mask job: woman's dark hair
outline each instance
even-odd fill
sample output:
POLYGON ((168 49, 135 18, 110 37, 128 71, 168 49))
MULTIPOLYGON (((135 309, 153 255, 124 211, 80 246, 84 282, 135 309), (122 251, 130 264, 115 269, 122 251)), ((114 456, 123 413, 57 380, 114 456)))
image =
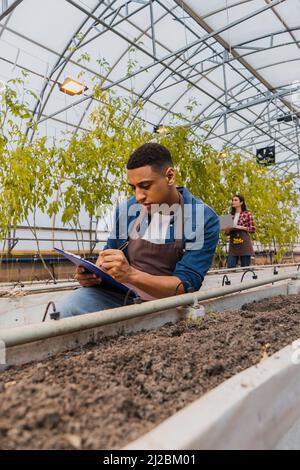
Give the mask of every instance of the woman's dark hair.
MULTIPOLYGON (((240 200, 241 204, 241 211, 244 212, 242 211, 247 211, 246 203, 245 202, 245 198, 241 195, 239 194, 235 194, 232 199, 235 197, 236 197, 240 200)), ((236 210, 235 209, 234 207, 231 207, 231 215, 235 215, 236 210)))
POLYGON ((148 165, 155 168, 159 173, 167 167, 173 166, 173 163, 171 155, 168 149, 162 145, 157 143, 146 143, 135 150, 130 157, 127 163, 127 169, 129 170, 139 168, 148 165))

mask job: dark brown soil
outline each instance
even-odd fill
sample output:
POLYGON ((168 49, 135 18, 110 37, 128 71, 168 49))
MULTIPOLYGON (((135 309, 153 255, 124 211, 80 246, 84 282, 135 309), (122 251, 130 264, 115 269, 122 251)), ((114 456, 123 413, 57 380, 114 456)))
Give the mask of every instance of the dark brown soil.
POLYGON ((134 334, 106 340, 79 350, 60 354, 42 363, 12 368, 0 375, 0 449, 117 449, 137 438, 206 392, 237 373, 255 364, 300 337, 300 295, 286 297, 280 296, 272 299, 246 305, 239 311, 210 314, 197 321, 183 321, 173 325, 169 324, 159 330, 134 334))

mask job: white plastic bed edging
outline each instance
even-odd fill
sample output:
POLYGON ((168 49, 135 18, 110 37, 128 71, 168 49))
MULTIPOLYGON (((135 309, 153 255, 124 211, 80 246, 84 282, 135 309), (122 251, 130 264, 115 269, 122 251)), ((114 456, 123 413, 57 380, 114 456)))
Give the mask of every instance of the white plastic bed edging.
POLYGON ((281 350, 263 362, 244 371, 226 381, 165 421, 153 430, 125 447, 126 450, 151 449, 160 450, 164 449, 175 450, 197 449, 202 450, 224 450, 241 449, 254 450, 273 449, 300 417, 300 340, 281 350))

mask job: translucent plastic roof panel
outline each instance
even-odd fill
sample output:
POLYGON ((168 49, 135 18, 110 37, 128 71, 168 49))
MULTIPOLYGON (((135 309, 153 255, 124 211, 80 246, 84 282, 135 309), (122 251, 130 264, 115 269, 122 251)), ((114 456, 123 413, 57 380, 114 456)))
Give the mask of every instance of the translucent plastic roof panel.
POLYGON ((296 118, 288 124, 277 122, 280 117, 291 114, 300 118, 300 2, 295 0, 211 0, 206 2, 195 0, 21 0, 0 2, 0 6, 11 7, 5 12, 0 10, 0 80, 7 80, 18 75, 23 68, 30 72, 25 84, 39 95, 39 100, 30 99, 30 105, 35 113, 40 135, 57 136, 64 130, 84 130, 88 125, 88 115, 97 104, 92 95, 93 76, 98 76, 105 88, 112 88, 122 95, 132 94, 145 102, 139 116, 151 125, 170 122, 174 113, 184 113, 183 123, 191 125, 218 147, 233 145, 237 148, 255 149, 256 144, 275 142, 281 159, 299 159, 299 122, 296 118), (80 74, 88 89, 82 97, 64 96, 57 86, 68 76, 75 78, 80 74), (193 113, 186 111, 190 100, 196 102, 193 113), (103 65, 104 58, 110 66, 103 65))

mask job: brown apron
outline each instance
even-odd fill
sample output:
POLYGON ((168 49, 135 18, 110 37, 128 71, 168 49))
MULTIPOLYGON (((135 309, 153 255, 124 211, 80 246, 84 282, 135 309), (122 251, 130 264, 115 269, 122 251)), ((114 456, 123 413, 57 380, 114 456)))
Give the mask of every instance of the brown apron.
MULTIPOLYGON (((140 237, 135 237, 133 238, 129 235, 127 251, 128 260, 131 266, 139 270, 153 275, 162 276, 169 276, 173 274, 177 262, 182 258, 183 252, 183 214, 180 234, 180 238, 177 238, 178 233, 174 242, 159 244, 153 243, 140 237)), ((147 210, 142 210, 134 224, 132 230, 138 232, 144 218, 147 214, 147 210)), ((128 286, 140 295, 143 300, 152 300, 154 297, 133 286, 126 284, 128 286)), ((180 196, 181 208, 183 212, 183 197, 179 192, 180 196)))
POLYGON ((251 239, 249 233, 243 230, 235 229, 231 230, 230 234, 229 251, 228 255, 233 256, 254 256, 255 254, 252 245, 251 239))

